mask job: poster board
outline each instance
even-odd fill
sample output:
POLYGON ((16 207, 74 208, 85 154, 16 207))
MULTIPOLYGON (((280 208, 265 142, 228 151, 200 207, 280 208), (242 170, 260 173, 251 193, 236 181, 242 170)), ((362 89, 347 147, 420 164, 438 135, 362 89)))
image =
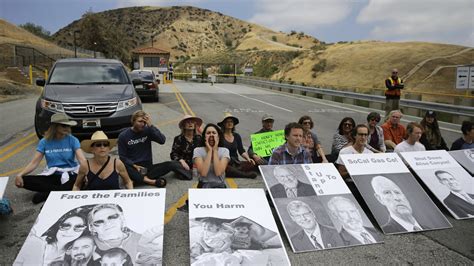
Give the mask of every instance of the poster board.
POLYGON ((351 177, 382 230, 385 234, 395 234, 447 228, 453 227, 431 200, 407 168, 400 157, 395 153, 378 153, 376 154, 353 154, 341 155, 342 160, 351 177))
POLYGON ((65 191, 51 192, 38 217, 15 260, 14 265, 74 265, 79 262, 85 263, 111 263, 115 259, 120 258, 127 263, 154 265, 162 265, 163 237, 165 199, 166 189, 137 189, 135 190, 73 191, 65 191), (56 248, 63 245, 65 248, 56 248))
POLYGON ((383 242, 383 237, 373 226, 332 163, 319 164, 273 165, 259 166, 262 175, 292 248, 295 253, 378 243, 383 242), (293 188, 290 193, 287 188, 293 188))
POLYGON ((401 155, 429 189, 456 219, 465 219, 474 218, 474 178, 469 175, 450 155, 446 150, 437 150, 436 151, 414 152, 403 152, 401 155))
POLYGON ((190 255, 191 265, 279 265, 284 266, 291 264, 288 258, 263 189, 189 189, 189 222, 190 244, 190 255))
POLYGON ((9 178, 8 176, 6 177, 0 177, 0 199, 2 199, 4 195, 4 193, 6 189, 6 187, 8 183, 9 178))
POLYGON ((463 150, 449 151, 449 154, 462 166, 472 175, 470 176, 474 176, 474 149, 465 149, 463 150))
POLYGON ((255 134, 251 134, 251 141, 254 153, 255 153, 261 157, 266 157, 271 156, 274 149, 286 142, 285 141, 284 130, 277 130, 273 131, 255 134))

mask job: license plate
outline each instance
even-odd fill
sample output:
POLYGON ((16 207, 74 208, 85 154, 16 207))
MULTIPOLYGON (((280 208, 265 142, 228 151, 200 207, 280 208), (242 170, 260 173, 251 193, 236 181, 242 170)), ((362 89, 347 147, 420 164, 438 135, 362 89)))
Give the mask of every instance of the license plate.
POLYGON ((135 88, 138 89, 143 89, 143 85, 136 85, 135 88))
POLYGON ((86 121, 86 119, 82 121, 83 128, 97 128, 101 127, 100 119, 87 119, 86 121))

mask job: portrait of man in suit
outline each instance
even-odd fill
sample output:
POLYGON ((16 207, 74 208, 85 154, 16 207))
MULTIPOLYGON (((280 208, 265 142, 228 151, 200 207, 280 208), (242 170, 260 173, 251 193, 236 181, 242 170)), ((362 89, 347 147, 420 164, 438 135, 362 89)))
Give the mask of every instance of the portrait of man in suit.
POLYGON ((339 221, 342 226, 340 233, 339 233, 343 241, 346 246, 377 243, 382 241, 381 235, 372 227, 364 226, 361 214, 352 200, 341 196, 335 196, 330 199, 327 204, 328 208, 333 216, 339 221))
POLYGON ((294 248, 295 252, 319 250, 344 246, 344 245, 336 229, 318 223, 315 214, 308 204, 298 200, 294 200, 288 203, 287 208, 288 213, 293 222, 294 222, 301 228, 297 233, 290 237, 291 242, 294 248))
POLYGON ((386 233, 411 232, 427 229, 420 225, 413 214, 413 210, 411 205, 407 198, 398 185, 391 180, 383 176, 376 176, 371 180, 371 184, 374 191, 374 195, 378 202, 386 207, 389 213, 389 219, 387 223, 381 226, 382 230, 386 233))
POLYGON ((305 196, 312 196, 316 195, 315 191, 311 185, 300 181, 296 177, 296 171, 292 165, 282 165, 276 166, 273 170, 274 177, 279 183, 274 185, 270 188, 271 195, 275 198, 295 198, 305 196))
POLYGON ((446 171, 442 170, 438 170, 434 173, 440 183, 445 186, 450 190, 449 194, 443 201, 446 206, 460 218, 474 217, 474 195, 466 193, 457 179, 450 173, 446 171))

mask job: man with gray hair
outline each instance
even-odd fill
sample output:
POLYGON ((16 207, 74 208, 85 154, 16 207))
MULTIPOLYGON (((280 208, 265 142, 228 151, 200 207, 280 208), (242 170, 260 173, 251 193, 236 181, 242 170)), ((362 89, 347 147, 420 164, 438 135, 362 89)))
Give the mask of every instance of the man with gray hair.
POLYGON ((380 175, 372 178, 371 184, 374 191, 374 196, 380 203, 386 207, 389 213, 389 221, 381 227, 384 233, 392 233, 418 231, 423 230, 423 227, 418 222, 413 215, 413 211, 410 203, 398 185, 396 185, 392 180, 380 175))
POLYGON ((400 110, 392 110, 388 115, 388 120, 383 124, 381 126, 383 130, 384 138, 384 142, 386 146, 387 150, 393 151, 397 144, 401 143, 406 135, 406 129, 400 122, 403 115, 400 110))
MULTIPOLYGON (((449 195, 443 200, 444 204, 454 213, 460 218, 474 217, 474 195, 466 193, 457 179, 450 173, 446 171, 442 170, 436 170, 435 175, 441 184, 447 187, 450 191, 449 195)), ((471 184, 472 187, 472 181, 471 184)))
POLYGON ((269 189, 271 193, 274 198, 295 198, 305 196, 315 196, 316 194, 312 186, 308 184, 302 182, 296 178, 297 174, 295 169, 290 165, 280 165, 282 166, 277 166, 273 169, 273 173, 275 178, 279 183, 274 185, 269 189))
POLYGON ((337 219, 342 226, 340 233, 339 233, 345 245, 350 246, 350 245, 371 244, 380 242, 382 239, 379 233, 372 227, 368 227, 364 226, 360 212, 352 200, 341 196, 335 196, 328 201, 327 205, 333 217, 337 219))
POLYGON ((319 250, 344 246, 343 242, 338 233, 334 228, 322 225, 317 220, 315 214, 307 203, 297 200, 292 200, 287 206, 287 210, 290 218, 302 229, 289 238, 294 248, 295 252, 319 250))

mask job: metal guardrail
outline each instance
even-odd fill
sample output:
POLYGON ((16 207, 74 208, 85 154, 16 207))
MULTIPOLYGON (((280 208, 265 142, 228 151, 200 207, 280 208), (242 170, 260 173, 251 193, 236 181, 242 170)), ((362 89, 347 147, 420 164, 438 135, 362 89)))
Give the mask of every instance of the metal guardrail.
MULTIPOLYGON (((385 96, 365 94, 321 88, 301 86, 302 85, 294 85, 255 79, 243 77, 237 77, 237 82, 246 83, 253 85, 277 88, 291 90, 295 90, 308 93, 313 93, 327 95, 335 97, 340 97, 371 102, 384 103, 386 102, 385 96)), ((462 116, 474 117, 474 107, 436 103, 405 99, 400 99, 400 106, 425 110, 432 110, 445 113, 462 116)))

